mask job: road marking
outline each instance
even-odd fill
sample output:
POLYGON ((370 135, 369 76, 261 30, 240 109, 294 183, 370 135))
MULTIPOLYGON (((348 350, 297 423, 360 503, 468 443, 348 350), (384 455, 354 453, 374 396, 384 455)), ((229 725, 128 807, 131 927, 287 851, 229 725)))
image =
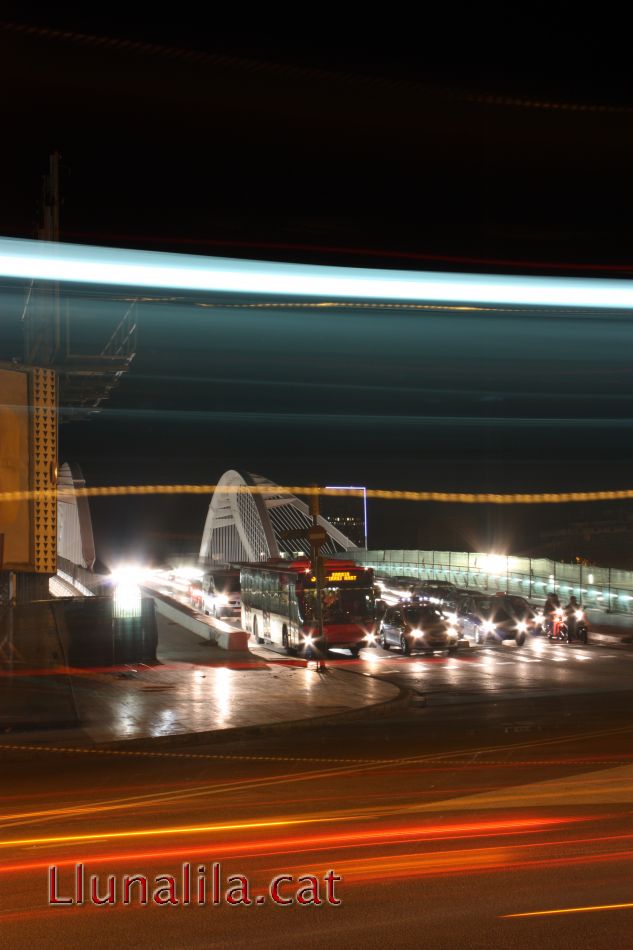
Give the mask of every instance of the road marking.
POLYGON ((156 757, 161 758, 189 758, 207 760, 275 761, 298 762, 325 762, 329 764, 357 765, 362 770, 365 766, 377 767, 399 764, 416 764, 427 761, 450 760, 461 756, 482 755, 559 744, 565 742, 619 735, 633 732, 633 726, 628 725, 607 729, 575 733, 548 739, 535 740, 524 743, 515 743, 503 746, 468 747, 450 752, 432 753, 423 756, 403 757, 383 759, 366 759, 251 755, 229 754, 160 752, 140 750, 100 749, 92 747, 55 747, 42 745, 16 744, 0 744, 0 752, 6 750, 31 751, 119 756, 156 757))
POLYGON ((110 756, 129 756, 155 758, 179 758, 209 760, 284 762, 304 762, 308 763, 319 762, 331 764, 359 764, 392 763, 393 759, 361 758, 308 757, 268 755, 225 754, 151 751, 131 749, 103 749, 91 747, 62 747, 39 745, 1 743, 0 752, 7 751, 13 751, 92 754, 110 756))

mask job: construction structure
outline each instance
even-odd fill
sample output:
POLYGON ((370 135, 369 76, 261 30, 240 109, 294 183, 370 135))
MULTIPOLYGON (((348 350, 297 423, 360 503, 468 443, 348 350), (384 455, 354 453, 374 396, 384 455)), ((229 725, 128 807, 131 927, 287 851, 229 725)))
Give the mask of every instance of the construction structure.
MULTIPOLYGON (((128 296, 117 300, 101 298, 98 293, 73 295, 72 286, 66 286, 63 292, 58 282, 30 281, 25 289, 25 302, 21 318, 24 336, 24 364, 30 366, 44 366, 57 373, 60 416, 61 422, 86 418, 97 411, 129 367, 135 355, 137 331, 137 310, 135 296, 128 296)), ((55 151, 50 157, 49 174, 43 177, 40 223, 36 236, 43 241, 56 242, 60 240, 60 180, 61 156, 55 151)))
MULTIPOLYGON (((21 316, 24 346, 23 359, 0 365, 0 575, 0 604, 10 605, 48 598, 49 580, 57 573, 58 503, 58 423, 87 418, 98 411, 134 359, 137 333, 137 309, 134 294, 119 298, 100 295, 98 290, 78 293, 70 283, 63 288, 55 281, 29 280, 24 288, 25 296, 21 316)), ((53 245, 60 240, 60 186, 61 156, 56 152, 50 156, 49 172, 43 179, 38 238, 53 245)), ((70 565, 89 572, 94 562, 94 547, 87 508, 82 515, 85 550, 74 552, 69 548, 60 555, 70 565)), ((63 502, 58 512, 67 525, 82 511, 63 502)), ((82 475, 69 469, 61 475, 66 489, 82 475)))

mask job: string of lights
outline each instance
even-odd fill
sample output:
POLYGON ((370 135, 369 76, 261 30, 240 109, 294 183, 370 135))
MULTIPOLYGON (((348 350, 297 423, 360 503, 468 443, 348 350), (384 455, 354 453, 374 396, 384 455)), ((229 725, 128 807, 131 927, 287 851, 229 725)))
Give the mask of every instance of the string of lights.
MULTIPOLYGON (((249 493, 255 495, 276 495, 282 492, 306 496, 345 496, 362 498, 366 490, 366 498, 380 500, 449 503, 457 504, 534 505, 633 500, 633 489, 536 493, 480 493, 425 491, 411 491, 380 489, 329 489, 316 486, 281 486, 277 485, 235 486, 221 485, 221 491, 229 493, 249 493)), ((210 495, 219 487, 214 484, 189 485, 185 484, 144 485, 95 486, 79 488, 44 491, 25 490, 0 493, 0 503, 28 501, 48 496, 52 498, 87 497, 109 497, 141 495, 210 495)))

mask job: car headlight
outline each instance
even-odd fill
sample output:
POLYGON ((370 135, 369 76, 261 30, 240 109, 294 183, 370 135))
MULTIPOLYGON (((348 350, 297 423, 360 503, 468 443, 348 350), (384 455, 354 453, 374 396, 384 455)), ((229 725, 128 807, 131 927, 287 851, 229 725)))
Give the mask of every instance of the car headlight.
POLYGON ((517 623, 517 630, 520 632, 527 632, 528 626, 526 622, 525 621, 521 621, 517 623))
POLYGON ((423 631, 419 629, 415 629, 411 631, 412 636, 417 639, 423 636, 423 631))
POLYGON ((446 613, 446 617, 450 623, 450 624, 454 626, 457 622, 457 614, 453 612, 446 613))
POLYGON ((494 623, 489 621, 485 621, 482 626, 485 633, 491 633, 495 631, 495 625, 494 623))
POLYGON ((372 644, 376 643, 376 636, 373 632, 368 632, 365 637, 366 642, 371 645, 372 644))
POLYGON ((308 647, 309 646, 313 645, 314 641, 313 637, 309 634, 308 634, 304 636, 304 646, 308 647))
POLYGON ((450 625, 447 629, 447 633, 451 636, 457 636, 457 629, 452 625, 450 625))

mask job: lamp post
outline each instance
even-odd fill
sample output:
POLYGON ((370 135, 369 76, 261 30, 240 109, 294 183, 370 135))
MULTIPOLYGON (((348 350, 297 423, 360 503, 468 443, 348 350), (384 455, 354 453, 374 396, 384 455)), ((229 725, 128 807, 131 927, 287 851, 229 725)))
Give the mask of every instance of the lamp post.
POLYGON ((367 518, 367 488, 364 486, 358 486, 351 485, 347 486, 326 486, 326 490, 346 490, 363 491, 364 534, 364 544, 365 550, 368 550, 367 518))

